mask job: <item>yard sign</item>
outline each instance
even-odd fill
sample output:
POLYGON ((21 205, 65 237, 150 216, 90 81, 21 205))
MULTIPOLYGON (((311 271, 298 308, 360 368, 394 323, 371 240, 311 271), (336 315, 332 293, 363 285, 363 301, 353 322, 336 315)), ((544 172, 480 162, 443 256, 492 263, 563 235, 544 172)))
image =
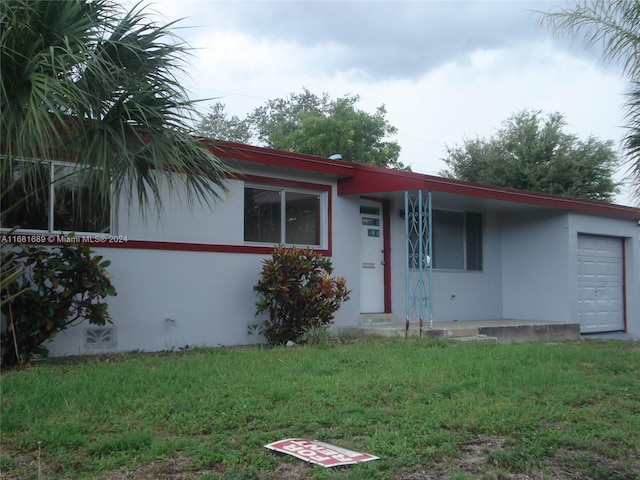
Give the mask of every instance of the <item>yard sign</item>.
POLYGON ((379 457, 363 453, 353 451, 315 440, 313 441, 297 438, 281 440, 264 446, 267 448, 279 452, 291 455, 305 461, 327 467, 349 465, 378 459, 379 457))

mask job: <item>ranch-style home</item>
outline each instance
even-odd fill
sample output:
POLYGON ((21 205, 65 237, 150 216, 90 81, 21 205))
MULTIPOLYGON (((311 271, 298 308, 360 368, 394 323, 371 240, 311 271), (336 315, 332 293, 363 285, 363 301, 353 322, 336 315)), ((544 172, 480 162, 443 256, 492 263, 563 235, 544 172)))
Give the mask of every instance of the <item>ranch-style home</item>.
MULTIPOLYGON (((189 207, 175 196, 167 200, 161 222, 153 214, 141 219, 136 208, 122 207, 103 220, 101 240, 91 246, 112 263, 108 270, 119 295, 109 298, 109 309, 115 325, 100 327, 85 323, 61 333, 47 346, 53 356, 137 350, 156 351, 185 347, 249 344, 264 341, 259 326, 264 317, 255 317, 255 286, 264 259, 278 243, 315 248, 332 259, 335 275, 345 276, 352 294, 336 314, 334 328, 344 329, 374 322, 417 323, 421 317, 427 330, 441 322, 504 319, 578 323, 582 333, 620 331, 640 335, 640 209, 577 199, 490 186, 227 142, 217 142, 210 147, 235 172, 221 201, 212 209, 197 204, 189 207)), ((61 225, 32 225, 30 232, 60 232, 61 225)), ((52 161, 52 169, 65 167, 52 161)))

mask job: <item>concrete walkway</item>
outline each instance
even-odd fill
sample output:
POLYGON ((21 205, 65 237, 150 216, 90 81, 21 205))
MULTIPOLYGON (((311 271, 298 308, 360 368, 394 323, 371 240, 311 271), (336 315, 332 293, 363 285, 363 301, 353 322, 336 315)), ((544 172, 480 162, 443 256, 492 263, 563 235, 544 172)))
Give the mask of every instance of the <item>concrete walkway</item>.
POLYGON ((625 332, 606 332, 604 333, 600 333, 582 334, 582 339, 600 339, 617 340, 640 341, 640 335, 633 335, 629 333, 625 332))

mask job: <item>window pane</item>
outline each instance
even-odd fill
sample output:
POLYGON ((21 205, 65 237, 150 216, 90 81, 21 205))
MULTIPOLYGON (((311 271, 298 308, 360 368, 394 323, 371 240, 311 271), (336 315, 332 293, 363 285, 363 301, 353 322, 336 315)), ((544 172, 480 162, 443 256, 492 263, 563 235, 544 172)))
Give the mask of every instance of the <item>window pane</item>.
POLYGON ((244 193, 244 240, 250 242, 281 243, 281 192, 273 190, 246 187, 244 193))
POLYGON ((483 257, 482 252, 483 247, 482 240, 482 215, 478 213, 468 213, 466 215, 466 241, 467 263, 467 270, 474 270, 478 271, 482 270, 483 257))
POLYGON ((37 162, 15 161, 10 163, 3 160, 2 168, 7 170, 2 172, 2 187, 1 204, 2 208, 1 223, 2 227, 11 228, 17 226, 24 229, 48 230, 48 212, 50 180, 49 162, 37 162))
POLYGON ((465 268, 464 263, 464 212, 455 212, 435 210, 432 212, 433 244, 433 267, 443 269, 456 269, 461 270, 465 268))
POLYGON ((380 208, 378 207, 364 206, 360 206, 360 212, 361 214, 372 215, 380 215, 380 208))
POLYGON ((320 245, 320 196, 316 194, 311 194, 291 192, 285 192, 286 208, 286 231, 285 235, 287 244, 308 245, 320 245))
POLYGON ((80 170, 77 166, 65 165, 54 165, 54 231, 100 232, 105 233, 110 231, 110 206, 109 199, 102 201, 97 193, 97 180, 95 176, 101 173, 94 171, 90 172, 80 170))

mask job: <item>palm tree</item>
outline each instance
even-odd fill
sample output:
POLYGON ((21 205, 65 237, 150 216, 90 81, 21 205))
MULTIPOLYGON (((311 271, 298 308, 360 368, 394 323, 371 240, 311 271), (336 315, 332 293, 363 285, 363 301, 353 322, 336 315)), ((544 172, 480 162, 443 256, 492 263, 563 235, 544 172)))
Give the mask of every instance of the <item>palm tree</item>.
POLYGON ((581 0, 572 8, 549 13, 539 12, 541 23, 548 25, 558 34, 565 34, 575 38, 582 38, 586 47, 602 47, 602 58, 605 63, 620 63, 624 73, 630 80, 626 112, 627 132, 623 140, 623 146, 630 166, 629 173, 634 185, 634 193, 640 200, 640 0, 581 0))
POLYGON ((64 183, 66 177, 82 178, 82 188, 74 189, 73 208, 108 209, 120 199, 145 211, 151 206, 161 212, 164 191, 184 194, 187 200, 213 205, 225 189, 225 167, 203 144, 190 135, 189 126, 195 110, 178 78, 186 71, 185 59, 190 49, 169 30, 174 24, 159 26, 150 19, 139 3, 127 13, 113 0, 72 0, 61 2, 42 0, 2 0, 0 4, 0 182, 2 186, 3 216, 19 203, 31 202, 34 206, 52 181, 64 183), (45 164, 49 159, 66 161, 62 175, 50 173, 45 164))

